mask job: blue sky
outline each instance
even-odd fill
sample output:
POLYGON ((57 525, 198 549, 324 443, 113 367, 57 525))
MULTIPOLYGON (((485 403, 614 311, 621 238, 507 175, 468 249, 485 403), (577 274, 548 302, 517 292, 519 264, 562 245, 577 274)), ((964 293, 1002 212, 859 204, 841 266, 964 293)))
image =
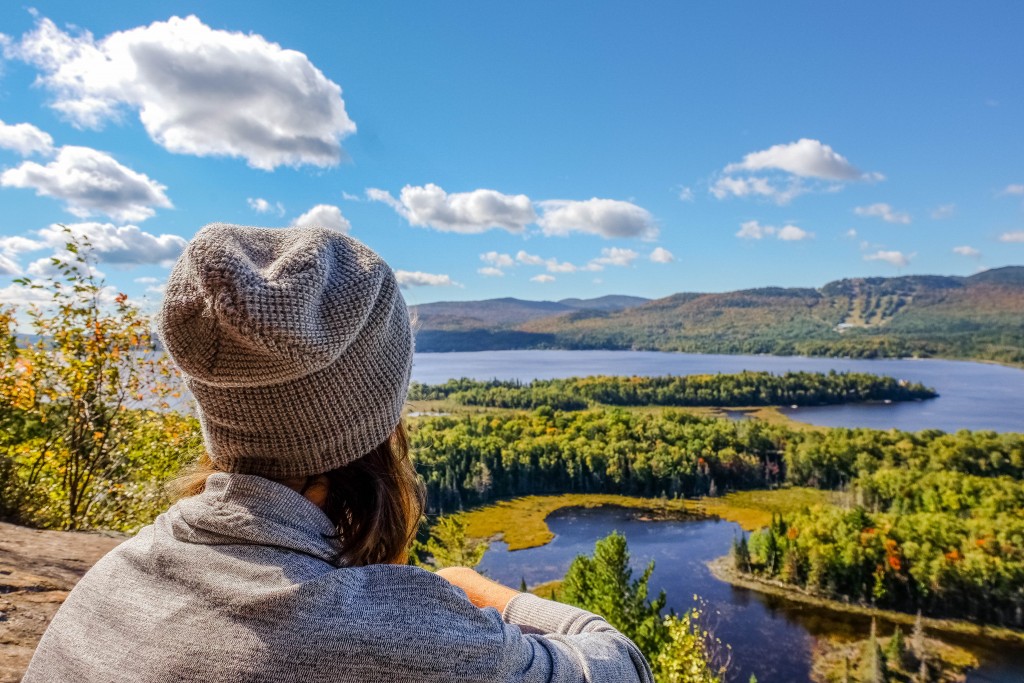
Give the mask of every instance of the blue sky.
POLYGON ((0 10, 0 202, 0 298, 21 301, 13 276, 46 274, 48 258, 61 250, 54 223, 70 224, 98 244, 99 269, 118 290, 157 301, 170 263, 196 229, 214 220, 267 226, 316 221, 347 231, 380 252, 398 273, 411 303, 506 296, 543 300, 620 293, 657 297, 680 291, 718 291, 770 285, 815 286, 843 277, 912 273, 969 274, 983 268, 1024 263, 1024 60, 1022 3, 620 2, 244 3, 204 2, 5 3, 0 10))

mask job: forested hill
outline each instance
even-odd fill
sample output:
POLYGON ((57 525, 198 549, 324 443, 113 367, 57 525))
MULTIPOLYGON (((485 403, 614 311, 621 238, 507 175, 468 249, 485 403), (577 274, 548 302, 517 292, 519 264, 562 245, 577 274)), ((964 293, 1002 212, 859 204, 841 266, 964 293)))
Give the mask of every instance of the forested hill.
POLYGON ((526 348, 607 349, 640 349, 710 353, 757 353, 868 357, 914 356, 972 358, 1024 364, 1024 266, 1011 266, 982 272, 972 276, 913 276, 845 279, 831 282, 818 289, 771 287, 723 293, 682 293, 651 301, 625 297, 606 297, 589 301, 533 302, 511 299, 431 304, 416 307, 420 318, 416 345, 419 351, 480 350, 526 348))

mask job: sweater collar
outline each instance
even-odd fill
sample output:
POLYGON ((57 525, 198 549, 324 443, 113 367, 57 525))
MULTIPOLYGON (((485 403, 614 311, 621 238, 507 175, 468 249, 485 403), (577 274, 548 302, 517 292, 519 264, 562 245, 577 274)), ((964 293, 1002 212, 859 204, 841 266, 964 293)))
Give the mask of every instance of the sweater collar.
POLYGON ((335 565, 341 545, 334 537, 337 531, 326 515, 310 501, 297 492, 281 484, 259 476, 231 473, 214 473, 207 478, 205 489, 201 494, 179 501, 169 512, 173 536, 180 541, 209 545, 256 545, 276 547, 296 551, 335 565))

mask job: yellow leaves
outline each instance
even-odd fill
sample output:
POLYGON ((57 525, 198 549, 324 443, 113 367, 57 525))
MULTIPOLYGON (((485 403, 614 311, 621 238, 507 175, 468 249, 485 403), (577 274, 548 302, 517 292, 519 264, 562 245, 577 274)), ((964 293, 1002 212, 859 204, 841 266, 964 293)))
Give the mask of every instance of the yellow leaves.
POLYGON ((98 442, 102 441, 105 437, 105 432, 101 431, 94 431, 92 437, 94 442, 98 442))

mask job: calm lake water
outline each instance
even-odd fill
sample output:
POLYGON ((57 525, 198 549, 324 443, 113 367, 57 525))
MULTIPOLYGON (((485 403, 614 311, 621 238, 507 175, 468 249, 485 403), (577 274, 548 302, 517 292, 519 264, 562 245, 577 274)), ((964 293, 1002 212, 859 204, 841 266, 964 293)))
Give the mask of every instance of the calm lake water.
POLYGON ((531 380, 590 375, 681 375, 705 373, 734 373, 746 370, 767 371, 778 374, 788 371, 854 371, 885 375, 922 383, 939 391, 939 398, 926 401, 893 404, 829 406, 785 410, 792 418, 818 425, 912 430, 939 429, 950 432, 962 429, 1008 432, 1024 431, 1024 370, 983 363, 939 360, 862 360, 797 357, 716 355, 620 351, 525 351, 418 353, 415 358, 412 379, 426 383, 439 383, 455 378, 531 380))
MULTIPOLYGON (((615 508, 559 510, 548 518, 549 527, 556 535, 552 542, 542 547, 510 552, 503 542, 493 543, 478 567, 495 579, 517 587, 523 578, 530 586, 563 577, 575 555, 593 553, 594 542, 617 529, 628 538, 635 577, 652 558, 656 564, 651 579, 652 594, 665 589, 670 607, 681 613, 694 605, 693 595, 700 595, 705 602, 705 610, 717 636, 732 646, 732 680, 745 682, 753 672, 760 683, 797 683, 809 680, 810 655, 816 636, 867 637, 870 622, 852 615, 842 615, 733 587, 712 577, 705 563, 727 553, 739 526, 719 520, 640 522, 630 512, 615 508)), ((1024 651, 988 642, 960 642, 978 651, 984 666, 969 675, 968 683, 1021 683, 1024 679, 1024 651)), ((880 623, 880 631, 887 636, 893 626, 880 623)))

